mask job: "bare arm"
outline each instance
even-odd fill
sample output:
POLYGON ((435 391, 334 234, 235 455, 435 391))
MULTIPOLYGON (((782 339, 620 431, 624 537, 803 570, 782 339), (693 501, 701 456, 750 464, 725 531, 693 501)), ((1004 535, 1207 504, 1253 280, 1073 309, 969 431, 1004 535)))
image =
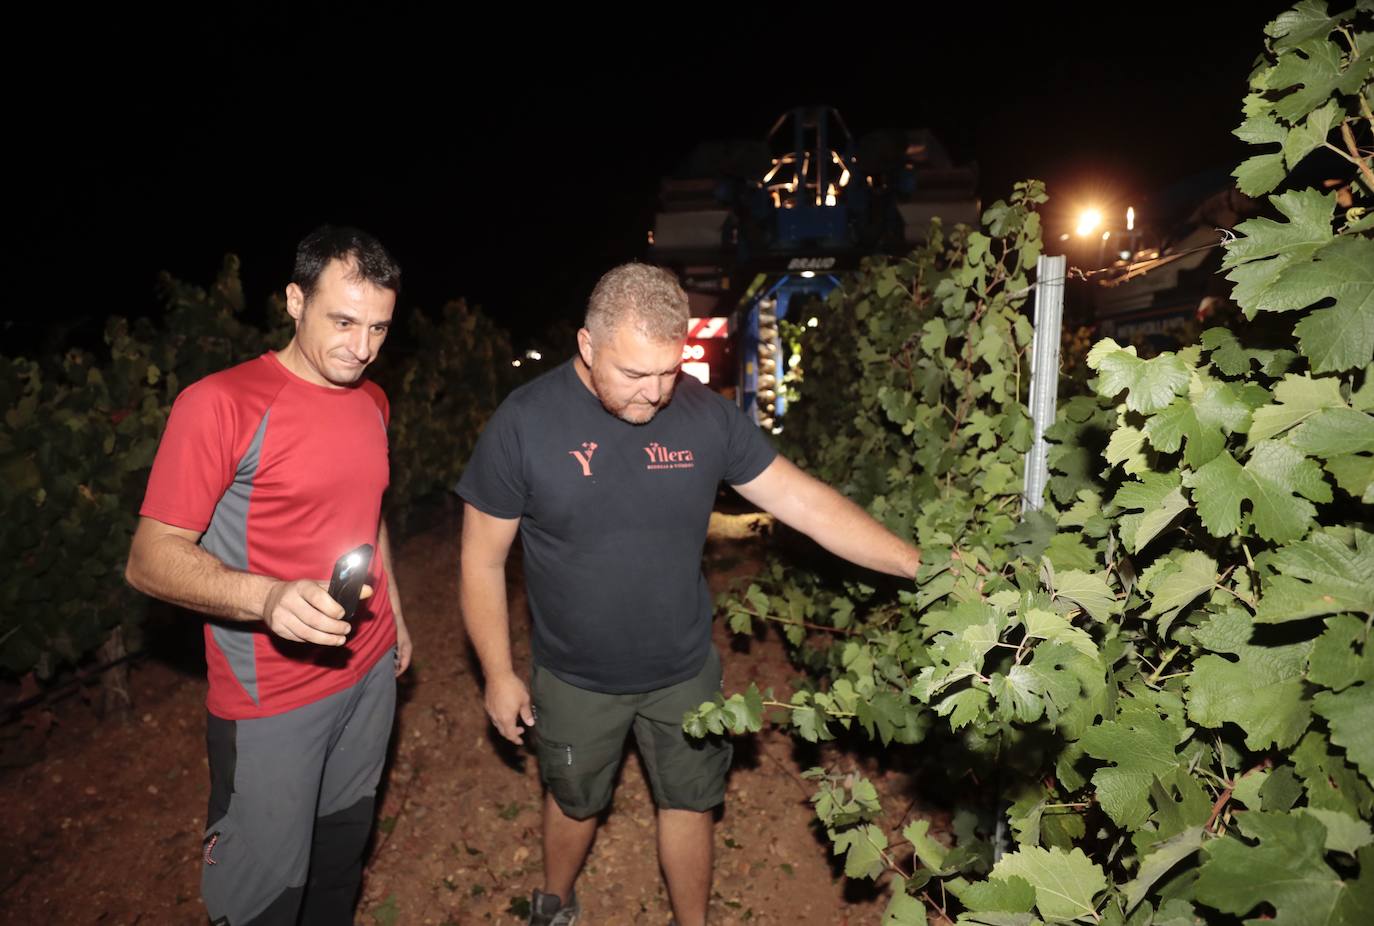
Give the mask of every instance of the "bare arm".
POLYGON ((399 590, 395 576, 386 524, 383 522, 379 527, 378 546, 383 572, 387 579, 388 597, 393 613, 397 637, 397 644, 395 662, 395 673, 398 677, 405 672, 410 664, 413 651, 413 644, 406 624, 403 617, 399 590))
POLYGON ((126 579, 136 590, 171 603, 232 621, 264 621, 272 632, 286 640, 336 646, 344 644, 351 625, 338 619, 344 611, 315 580, 288 581, 231 569, 197 545, 200 534, 143 516, 135 532, 126 568, 126 579))
POLYGON ((743 497, 809 537, 834 554, 859 565, 888 574, 913 578, 920 563, 920 550, 892 533, 861 508, 829 486, 806 473, 779 455, 757 478, 735 488, 743 497))
POLYGON ((485 701, 488 714, 502 736, 515 743, 524 741, 517 718, 532 726, 534 721, 527 687, 514 672, 510 643, 509 617, 505 570, 506 559, 519 527, 519 519, 504 519, 485 514, 470 504, 465 504, 462 534, 460 574, 460 606, 468 635, 481 663, 486 682, 485 701))

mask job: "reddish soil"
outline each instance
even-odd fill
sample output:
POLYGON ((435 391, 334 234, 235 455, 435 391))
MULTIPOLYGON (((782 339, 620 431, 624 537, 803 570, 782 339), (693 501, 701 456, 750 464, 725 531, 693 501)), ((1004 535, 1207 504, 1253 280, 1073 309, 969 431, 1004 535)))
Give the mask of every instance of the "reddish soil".
MULTIPOLYGON (((33 709, 1 730, 0 923, 204 924, 198 890, 199 850, 209 783, 204 750, 204 679, 158 659, 145 657, 129 673, 135 708, 131 723, 100 722, 80 699, 70 698, 47 709, 33 709)), ((541 790, 533 758, 496 737, 482 710, 478 674, 456 610, 457 524, 453 519, 402 544, 397 555, 398 579, 417 652, 406 679, 357 921, 369 925, 523 923, 518 911, 540 879, 539 813, 541 790)), ((716 860, 711 919, 716 924, 877 924, 885 901, 870 885, 850 885, 836 870, 812 822, 808 784, 798 776, 819 757, 799 754, 789 735, 769 731, 738 741, 726 805, 716 830, 716 860)), ((587 924, 666 924, 671 913, 655 858, 652 804, 638 757, 629 752, 614 800, 578 886, 587 924)), ((738 641, 717 621, 716 641, 725 657, 727 691, 739 690, 753 680, 785 692, 794 673, 776 636, 738 641)), ((705 566, 715 592, 757 566, 758 542, 749 528, 757 516, 715 516, 705 566)), ((516 661, 528 666, 528 623, 518 574, 511 578, 516 661)), ((909 808, 908 796, 894 795, 888 809, 909 808)), ((904 783, 888 775, 883 790, 905 790, 904 783)), ((853 764, 854 760, 833 751, 821 759, 853 764)))

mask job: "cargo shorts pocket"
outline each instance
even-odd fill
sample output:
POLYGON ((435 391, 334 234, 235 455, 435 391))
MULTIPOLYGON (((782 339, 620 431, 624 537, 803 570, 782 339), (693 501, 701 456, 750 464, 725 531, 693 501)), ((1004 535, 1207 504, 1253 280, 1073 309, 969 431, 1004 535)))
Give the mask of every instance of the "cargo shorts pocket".
POLYGON ((575 819, 586 819, 599 813, 609 805, 615 776, 620 757, 620 753, 597 756, 568 744, 535 737, 535 749, 542 781, 565 814, 575 819))

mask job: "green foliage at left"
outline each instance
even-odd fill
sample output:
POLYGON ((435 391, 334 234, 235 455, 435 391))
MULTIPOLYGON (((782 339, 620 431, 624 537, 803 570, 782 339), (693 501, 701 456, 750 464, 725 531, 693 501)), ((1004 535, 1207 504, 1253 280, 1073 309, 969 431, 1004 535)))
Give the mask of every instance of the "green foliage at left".
MULTIPOLYGON (((124 583, 123 568, 150 467, 172 403, 181 388, 207 375, 287 343, 291 325, 280 304, 271 305, 267 324, 248 323, 237 258, 228 257, 215 283, 208 290, 164 277, 160 285, 164 311, 158 323, 111 318, 104 329, 105 349, 98 354, 78 349, 40 358, 0 357, 0 405, 6 410, 0 426, 0 558, 11 565, 0 591, 0 672, 9 675, 33 673, 39 682, 91 655, 118 626, 134 649, 151 603, 124 583)), ((456 480, 484 421, 521 374, 510 366, 510 339, 479 311, 455 301, 437 319, 413 312, 382 353, 374 372, 392 402, 392 484, 386 507, 393 525, 404 528, 417 505, 456 480)))

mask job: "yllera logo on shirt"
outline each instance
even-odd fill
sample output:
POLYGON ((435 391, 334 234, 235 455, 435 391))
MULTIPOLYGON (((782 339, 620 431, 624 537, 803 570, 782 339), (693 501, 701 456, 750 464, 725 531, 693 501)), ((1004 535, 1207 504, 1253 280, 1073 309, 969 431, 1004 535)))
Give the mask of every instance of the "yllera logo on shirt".
POLYGON ((592 477, 591 463, 592 457, 598 446, 595 442, 582 442, 581 446, 582 450, 575 450, 569 451, 570 455, 574 456, 581 467, 583 477, 592 477))
POLYGON ((678 469, 689 469, 695 466, 692 450, 671 450, 655 441, 643 449, 649 461, 646 467, 649 470, 678 469))

